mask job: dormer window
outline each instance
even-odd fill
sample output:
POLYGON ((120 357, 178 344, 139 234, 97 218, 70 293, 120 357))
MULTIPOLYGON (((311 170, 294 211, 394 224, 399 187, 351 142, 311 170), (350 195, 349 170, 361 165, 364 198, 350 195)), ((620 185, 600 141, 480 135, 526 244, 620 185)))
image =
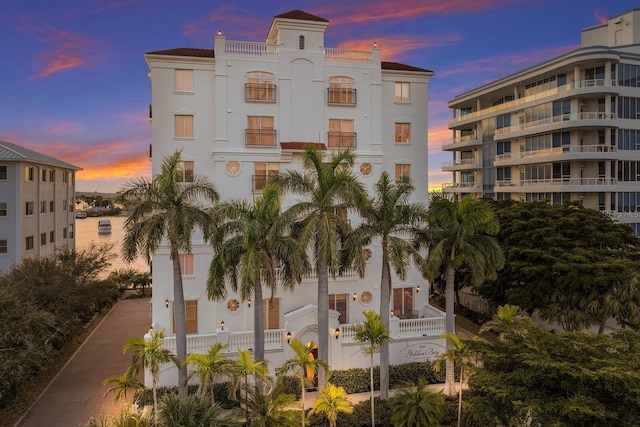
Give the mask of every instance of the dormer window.
POLYGON ((299 38, 299 48, 300 50, 304 50, 305 48, 305 39, 304 35, 300 35, 299 38))

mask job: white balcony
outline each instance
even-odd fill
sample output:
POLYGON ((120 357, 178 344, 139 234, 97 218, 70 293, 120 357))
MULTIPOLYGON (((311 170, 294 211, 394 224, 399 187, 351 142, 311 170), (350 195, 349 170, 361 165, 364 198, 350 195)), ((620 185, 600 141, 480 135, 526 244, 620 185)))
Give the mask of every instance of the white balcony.
POLYGON ((469 182, 465 182, 461 183, 442 183, 442 191, 446 193, 482 193, 482 185, 477 183, 469 182))
POLYGON ((529 122, 518 123, 512 126, 500 128, 495 130, 494 140, 501 140, 510 139, 532 133, 537 133, 569 128, 574 127, 610 127, 617 126, 612 122, 617 120, 617 114, 613 113, 599 112, 581 112, 560 115, 529 122))
POLYGON ((605 160, 610 159, 616 159, 618 150, 616 146, 609 146, 601 144, 595 145, 567 145, 559 147, 548 148, 536 150, 522 151, 501 154, 496 156, 494 160, 494 166, 504 166, 530 163, 534 163, 539 160, 550 161, 555 159, 549 159, 549 157, 556 157, 563 160, 588 160, 592 159, 596 160, 601 159, 605 160))
POLYGON ((442 141, 442 150, 447 151, 451 151, 466 147, 482 145, 482 140, 476 135, 469 135, 442 141))
POLYGON ((324 48, 324 57, 326 61, 352 62, 359 63, 372 63, 372 51, 365 51, 348 49, 332 48, 324 48))
POLYGON ((466 170, 481 169, 482 167, 480 160, 476 159, 456 159, 458 160, 443 162, 442 165, 442 171, 466 170))
POLYGON ((526 191, 548 191, 552 192, 563 191, 568 192, 607 191, 611 191, 610 187, 618 185, 618 180, 614 178, 549 178, 547 179, 526 179, 522 180, 510 179, 496 181, 494 188, 496 191, 500 190, 509 192, 514 191, 518 191, 513 187, 521 187, 526 188, 526 191))
POLYGON ((276 44, 271 44, 255 42, 225 40, 225 53, 231 55, 254 56, 278 56, 279 52, 279 46, 276 44))

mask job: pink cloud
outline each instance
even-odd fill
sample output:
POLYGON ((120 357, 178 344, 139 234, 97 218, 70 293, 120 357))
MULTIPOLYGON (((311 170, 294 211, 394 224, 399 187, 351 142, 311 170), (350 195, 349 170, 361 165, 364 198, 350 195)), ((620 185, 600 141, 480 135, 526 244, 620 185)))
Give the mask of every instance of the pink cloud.
POLYGON ((337 47, 346 49, 365 50, 372 49, 374 41, 381 50, 381 54, 382 60, 389 61, 394 61, 408 56, 408 53, 415 50, 444 45, 451 44, 462 40, 462 36, 458 34, 439 35, 434 37, 428 36, 404 35, 383 36, 376 39, 353 39, 339 44, 337 47))
POLYGON ((602 12, 597 10, 594 13, 594 15, 597 20, 600 24, 604 24, 608 23, 609 18, 602 12))

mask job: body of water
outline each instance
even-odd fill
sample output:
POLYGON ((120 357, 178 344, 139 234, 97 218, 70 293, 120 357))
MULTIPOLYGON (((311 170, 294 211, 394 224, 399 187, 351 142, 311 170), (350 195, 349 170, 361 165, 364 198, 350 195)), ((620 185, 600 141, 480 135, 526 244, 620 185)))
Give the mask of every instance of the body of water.
POLYGON ((76 231, 75 237, 76 239, 76 249, 81 250, 91 246, 92 243, 97 245, 108 244, 114 245, 112 251, 118 256, 112 260, 108 271, 130 267, 141 272, 145 272, 149 271, 149 267, 143 259, 139 258, 128 264, 121 256, 121 245, 124 238, 124 223, 127 217, 119 216, 115 217, 109 216, 103 216, 101 217, 88 217, 84 219, 76 219, 75 223, 76 231), (107 219, 111 221, 112 231, 110 234, 98 234, 98 221, 102 219, 107 219))

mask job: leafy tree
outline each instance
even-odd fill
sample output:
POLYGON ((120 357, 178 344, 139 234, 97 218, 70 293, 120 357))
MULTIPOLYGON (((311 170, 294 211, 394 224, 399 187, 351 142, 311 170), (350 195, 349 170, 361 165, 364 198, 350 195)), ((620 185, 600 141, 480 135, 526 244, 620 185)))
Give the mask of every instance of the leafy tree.
POLYGON ((203 400, 196 396, 190 396, 186 399, 179 398, 176 394, 170 393, 163 398, 159 405, 161 425, 165 427, 232 427, 241 425, 230 417, 222 415, 222 408, 216 404, 211 404, 207 401, 203 400))
POLYGON ((478 351, 480 366, 468 380, 469 387, 466 402, 479 425, 581 426, 625 426, 640 425, 640 337, 636 332, 625 330, 608 335, 574 332, 554 333, 530 324, 525 327, 525 333, 507 333, 504 341, 492 344, 484 342, 469 343, 478 351))
POLYGON ((199 382, 198 395, 200 399, 204 399, 208 391, 210 395, 211 405, 215 405, 214 386, 215 382, 223 377, 230 377, 233 372, 234 362, 224 356, 224 352, 227 346, 217 342, 212 345, 207 354, 203 354, 191 353, 186 356, 185 364, 195 366, 195 370, 191 371, 186 378, 188 382, 192 377, 197 377, 199 382))
POLYGON ((370 386, 371 394, 370 398, 371 410, 371 423, 372 427, 375 425, 374 390, 374 382, 373 373, 374 361, 373 357, 375 353, 379 353, 384 346, 393 340, 390 335, 390 330, 385 326, 379 314, 372 310, 362 312, 365 318, 364 322, 350 326, 354 334, 354 340, 362 344, 364 354, 370 356, 370 386))
MULTIPOLYGON (((350 149, 334 153, 326 162, 322 153, 311 147, 307 147, 302 155, 303 171, 291 170, 281 173, 274 181, 287 192, 301 197, 300 201, 288 209, 287 215, 297 220, 295 237, 299 238, 302 244, 311 249, 311 254, 318 280, 317 298, 318 314, 318 354, 320 360, 329 360, 329 303, 328 292, 329 274, 335 279, 344 265, 341 261, 344 237, 352 230, 346 216, 347 211, 359 211, 368 205, 368 198, 365 188, 352 170, 354 155, 350 149)), ((320 387, 324 379, 320 375, 320 387)))
MULTIPOLYGON (((349 239, 351 244, 345 246, 362 252, 362 246, 370 244, 374 238, 378 238, 382 249, 382 261, 380 310, 382 323, 389 328, 389 311, 392 288, 391 277, 391 266, 400 280, 405 280, 407 271, 411 258, 419 259, 420 255, 413 247, 411 240, 415 235, 415 230, 426 218, 426 210, 422 204, 410 204, 408 200, 414 188, 407 176, 393 182, 385 170, 375 185, 375 197, 370 206, 361 211, 363 222, 352 234, 349 239)), ((388 396, 389 382, 389 343, 384 343, 380 353, 380 398, 385 400, 388 396)), ((360 260, 356 253, 349 258, 360 260)))
POLYGON ((506 258, 505 267, 495 282, 487 281, 476 289, 493 307, 507 304, 516 305, 531 315, 536 311, 545 320, 558 323, 567 330, 579 330, 595 325, 603 326, 610 317, 614 317, 621 323, 637 323, 640 311, 640 288, 634 278, 639 274, 640 243, 627 225, 616 223, 601 212, 585 208, 576 202, 559 205, 553 205, 546 202, 526 202, 505 201, 493 204, 501 225, 498 238, 506 258))
POLYGON ((125 354, 132 349, 129 372, 124 376, 128 375, 132 378, 137 377, 141 371, 147 370, 151 374, 154 405, 155 423, 158 426, 157 395, 157 384, 159 377, 161 364, 173 362, 177 367, 181 362, 168 350, 163 348, 164 336, 164 331, 150 331, 148 339, 133 338, 126 342, 123 348, 125 354))
POLYGON ((312 406, 312 412, 323 416, 327 418, 330 424, 330 427, 335 427, 339 412, 352 413, 354 409, 353 404, 346 393, 343 387, 337 387, 327 382, 327 385, 321 389, 312 406))
POLYGON ((295 397, 284 392, 283 385, 280 383, 274 388, 270 385, 260 388, 253 388, 249 390, 244 400, 246 422, 244 425, 248 427, 295 427, 298 423, 298 416, 297 411, 290 409, 295 402, 295 397))
POLYGON ((424 379, 420 379, 417 384, 400 389, 390 401, 392 413, 391 419, 394 427, 439 427, 444 414, 444 398, 440 393, 429 390, 427 383, 424 379))
POLYGON ((308 260, 303 247, 293 238, 284 234, 289 221, 280 213, 281 197, 277 187, 268 184, 263 190, 262 195, 251 204, 245 201, 233 200, 222 204, 216 213, 220 224, 213 240, 215 255, 210 266, 207 287, 208 297, 214 299, 224 299, 226 295, 225 278, 229 281, 234 292, 240 291, 240 295, 243 300, 254 298, 254 348, 256 360, 264 360, 264 319, 262 287, 264 283, 270 290, 272 298, 279 281, 285 289, 291 290, 302 278, 302 274, 309 269, 308 260))
MULTIPOLYGON (((498 233, 499 227, 492 210, 485 202, 468 196, 459 201, 452 201, 441 195, 434 195, 429 208, 428 228, 419 236, 418 242, 429 245, 429 253, 423 270, 427 279, 432 280, 439 275, 443 268, 446 270, 446 331, 454 334, 454 279, 455 271, 466 267, 471 275, 472 283, 477 284, 487 279, 493 279, 504 264, 504 256, 500 247, 492 236, 498 233)), ((446 379, 444 393, 448 395, 452 394, 454 379, 454 364, 449 359, 446 364, 446 379)), ((449 349, 451 344, 449 340, 447 344, 449 349)))
MULTIPOLYGON (((131 209, 125 224, 125 236, 122 246, 123 257, 128 261, 133 261, 140 253, 150 265, 152 256, 162 244, 168 243, 173 268, 174 312, 176 339, 176 350, 178 359, 183 366, 186 355, 186 311, 179 254, 191 251, 192 235, 195 229, 202 229, 205 240, 211 237, 213 225, 210 213, 211 206, 217 202, 219 197, 214 185, 204 176, 194 175, 192 182, 183 182, 180 157, 182 152, 178 151, 164 159, 161 165, 161 172, 150 181, 144 178, 127 183, 116 200, 131 209)), ((186 375, 186 366, 178 369, 178 384, 179 394, 182 398, 186 397, 185 379, 186 375)))
POLYGON ((300 403, 301 407, 302 427, 305 426, 306 413, 305 412, 305 388, 310 385, 311 381, 315 374, 318 367, 323 367, 326 376, 329 368, 328 364, 324 360, 314 358, 312 353, 316 345, 313 341, 304 344, 295 337, 289 345, 293 352, 293 357, 285 362, 280 369, 278 375, 283 376, 289 372, 294 370, 295 376, 300 379, 301 395, 300 403))

